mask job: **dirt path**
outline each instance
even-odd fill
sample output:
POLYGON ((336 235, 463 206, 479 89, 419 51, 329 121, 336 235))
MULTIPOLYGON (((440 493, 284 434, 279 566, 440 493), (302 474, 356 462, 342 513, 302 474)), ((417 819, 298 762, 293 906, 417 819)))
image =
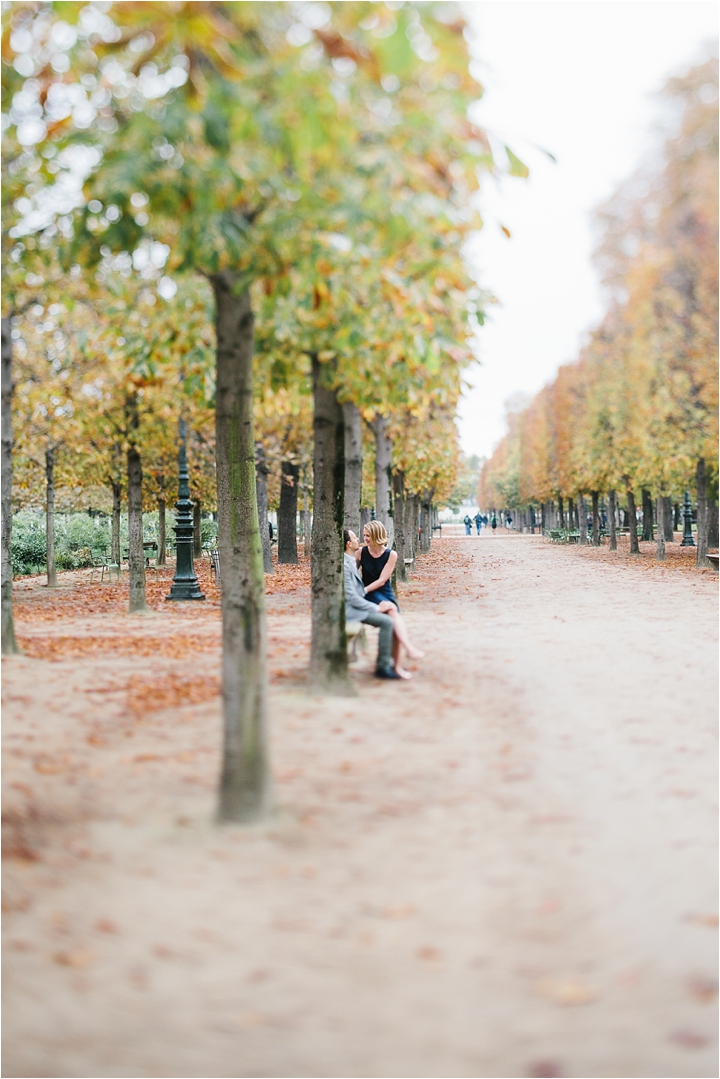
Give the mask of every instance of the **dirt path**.
POLYGON ((211 586, 207 606, 164 608, 158 583, 154 613, 143 619, 125 617, 116 587, 97 592, 89 611, 79 585, 65 590, 53 612, 38 585, 21 586, 19 630, 31 655, 4 661, 5 791, 9 829, 5 878, 5 1076, 609 1076, 717 1076, 715 1041, 717 983, 716 752, 717 576, 672 570, 590 549, 555 548, 536 537, 502 536, 439 541, 402 597, 409 624, 429 655, 410 684, 375 683, 366 657, 356 700, 312 702, 301 687, 308 646, 308 592, 301 575, 269 599, 276 814, 263 828, 218 830, 211 823, 218 763, 218 612, 211 586))

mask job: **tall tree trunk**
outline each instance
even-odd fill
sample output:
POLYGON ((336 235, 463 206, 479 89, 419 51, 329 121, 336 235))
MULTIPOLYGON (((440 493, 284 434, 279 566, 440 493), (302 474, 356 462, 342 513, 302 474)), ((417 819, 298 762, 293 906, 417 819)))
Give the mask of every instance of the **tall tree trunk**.
POLYGON ((675 532, 681 530, 681 508, 679 503, 674 503, 673 510, 673 526, 675 532))
POLYGON ((362 531, 364 528, 364 526, 370 522, 372 518, 372 511, 370 507, 361 507, 360 514, 360 525, 361 531, 358 535, 362 538, 362 531))
POLYGON ((314 476, 313 480, 314 502, 311 575, 312 597, 312 612, 310 686, 312 692, 342 695, 351 695, 354 691, 348 672, 346 637, 345 633, 343 541, 344 517, 344 433, 343 412, 335 390, 327 387, 324 367, 313 354, 312 367, 314 406, 314 476))
POLYGON ((304 541, 304 553, 306 558, 311 557, 312 547, 312 517, 309 504, 309 491, 307 477, 305 474, 303 486, 303 519, 304 541))
POLYGON ((393 522, 391 513, 392 442, 387 433, 387 418, 377 414, 371 425, 375 436, 375 507, 376 519, 384 524, 388 533, 390 547, 394 539, 393 522))
POLYGON ((281 476, 280 499, 278 514, 278 563, 285 564, 298 564, 297 541, 297 500, 299 473, 299 466, 284 460, 281 465, 281 476))
POLYGON ((263 565, 264 573, 269 574, 274 573, 274 569, 271 554, 271 543, 270 539, 267 488, 267 478, 268 470, 265 452, 262 443, 256 441, 255 448, 256 480, 256 495, 260 535, 262 547, 263 565))
POLYGON ((642 488, 642 495, 643 521, 643 528, 642 537, 643 541, 652 541, 653 537, 653 505, 649 490, 642 488))
POLYGON ((564 530, 565 526, 564 506, 562 497, 558 497, 558 510, 559 528, 564 530))
POLYGON ((145 561, 143 545, 142 506, 142 467, 140 455, 136 446, 130 444, 127 453, 128 524, 129 540, 129 612, 146 611, 145 578, 145 561))
POLYGON ((663 496, 664 500, 663 509, 664 533, 666 542, 673 542, 674 538, 672 510, 672 499, 668 496, 663 496))
POLYGON ((718 535, 719 529, 718 510, 718 506, 714 498, 708 500, 708 550, 716 550, 718 547, 718 535))
POLYGON ((697 460, 696 471, 697 519, 696 541, 697 545, 696 566, 705 568, 710 565, 707 558, 708 546, 708 512, 707 489, 707 475, 706 462, 703 457, 697 460))
POLYGON ((628 506, 627 514, 629 531, 630 549, 630 554, 638 554, 639 550, 636 507, 634 494, 629 485, 629 481, 626 477, 626 490, 628 506))
POLYGON ((577 515, 579 535, 579 543, 586 546, 587 540, 587 518, 584 498, 582 494, 577 494, 577 515))
MULTIPOLYGON (((419 496, 414 493, 409 501, 410 507, 410 519, 409 526, 410 534, 409 557, 415 558, 417 556, 419 543, 419 496)), ((406 524, 406 531, 408 526, 406 524)))
POLYGON ((45 455, 46 483, 46 551, 47 587, 52 588, 57 587, 57 579, 55 551, 55 485, 54 481, 55 447, 50 445, 46 450, 45 455))
POLYGON ((20 652, 14 629, 13 613, 11 540, 12 532, 12 397, 13 390, 12 375, 12 356, 11 317, 1 319, 1 406, 0 427, 1 449, 1 488, 0 505, 2 521, 1 576, 1 641, 3 654, 15 654, 20 652))
POLYGON ((404 473, 397 469, 393 474, 393 516, 395 537, 394 541, 397 554, 396 571, 395 569, 397 581, 403 582, 407 579, 405 561, 407 542, 406 529, 407 517, 404 484, 404 473))
POLYGON ((657 498, 657 506, 656 510, 657 518, 657 524, 656 535, 657 539, 656 554, 657 560, 665 560, 666 555, 665 540, 665 499, 661 494, 657 498))
POLYGON ((222 637, 222 686, 224 725, 224 742, 218 813, 220 821, 247 822, 258 818, 269 807, 270 783, 266 702, 266 643, 265 596, 262 549, 256 497, 255 447, 253 432, 253 316, 248 288, 238 292, 238 279, 227 271, 212 277, 216 306, 217 366, 216 410, 216 452, 218 512, 218 541, 221 571, 222 637))
POLYGON ((617 551, 617 536, 616 513, 616 493, 615 489, 610 489, 608 493, 608 508, 609 530, 610 534, 609 539, 609 547, 611 551, 617 551))
POLYGON ((199 559, 202 555, 202 527, 201 504, 200 498, 198 496, 193 503, 193 557, 199 559))
POLYGON ((351 403, 344 403, 343 408, 345 448, 345 481, 344 504, 345 527, 360 535, 360 507, 362 491, 362 420, 358 407, 351 403))
POLYGON ((433 535, 432 493, 426 490, 423 495, 422 508, 422 520, 421 543, 420 548, 423 553, 427 553, 430 549, 433 535))
POLYGON ((594 546, 600 546, 600 528, 599 505, 599 491, 592 491, 592 521, 593 543, 594 546))
POLYGON ((158 545, 157 566, 166 566, 166 501, 164 497, 158 497, 157 503, 158 507, 158 545))
POLYGON ((121 547, 120 538, 122 485, 118 482, 112 481, 112 510, 111 533, 111 561, 119 567, 121 563, 121 547))

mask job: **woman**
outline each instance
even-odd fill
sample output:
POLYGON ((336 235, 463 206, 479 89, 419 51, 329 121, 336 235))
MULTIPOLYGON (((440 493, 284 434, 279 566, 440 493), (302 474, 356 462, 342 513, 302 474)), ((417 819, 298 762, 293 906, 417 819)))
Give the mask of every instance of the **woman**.
POLYGON ((394 637, 393 654, 396 670, 402 677, 409 678, 410 674, 399 665, 400 646, 404 647, 411 659, 418 659, 423 657, 425 653, 411 645, 406 625, 399 613, 399 604, 392 590, 391 577, 397 562, 397 551, 387 549, 388 536, 384 525, 378 521, 372 521, 363 528, 364 545, 355 552, 355 556, 358 561, 367 599, 377 604, 388 602, 393 606, 386 611, 393 620, 394 637))

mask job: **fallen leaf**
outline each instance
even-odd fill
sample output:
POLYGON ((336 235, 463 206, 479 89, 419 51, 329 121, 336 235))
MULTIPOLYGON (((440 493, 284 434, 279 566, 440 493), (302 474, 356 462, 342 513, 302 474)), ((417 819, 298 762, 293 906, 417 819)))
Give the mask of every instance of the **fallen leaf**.
POLYGON ((96 961, 96 957, 92 952, 85 950, 71 951, 73 952, 64 951, 58 952, 53 955, 53 960, 60 965, 76 968, 83 968, 91 965, 96 961))

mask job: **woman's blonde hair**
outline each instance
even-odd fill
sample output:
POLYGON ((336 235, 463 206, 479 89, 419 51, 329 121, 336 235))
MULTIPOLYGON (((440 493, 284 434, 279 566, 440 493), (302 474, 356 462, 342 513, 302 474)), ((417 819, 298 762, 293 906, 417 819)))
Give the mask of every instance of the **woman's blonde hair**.
POLYGON ((388 542, 388 534, 384 525, 379 521, 373 520, 365 525, 365 529, 368 533, 369 541, 375 546, 386 546, 388 542))

